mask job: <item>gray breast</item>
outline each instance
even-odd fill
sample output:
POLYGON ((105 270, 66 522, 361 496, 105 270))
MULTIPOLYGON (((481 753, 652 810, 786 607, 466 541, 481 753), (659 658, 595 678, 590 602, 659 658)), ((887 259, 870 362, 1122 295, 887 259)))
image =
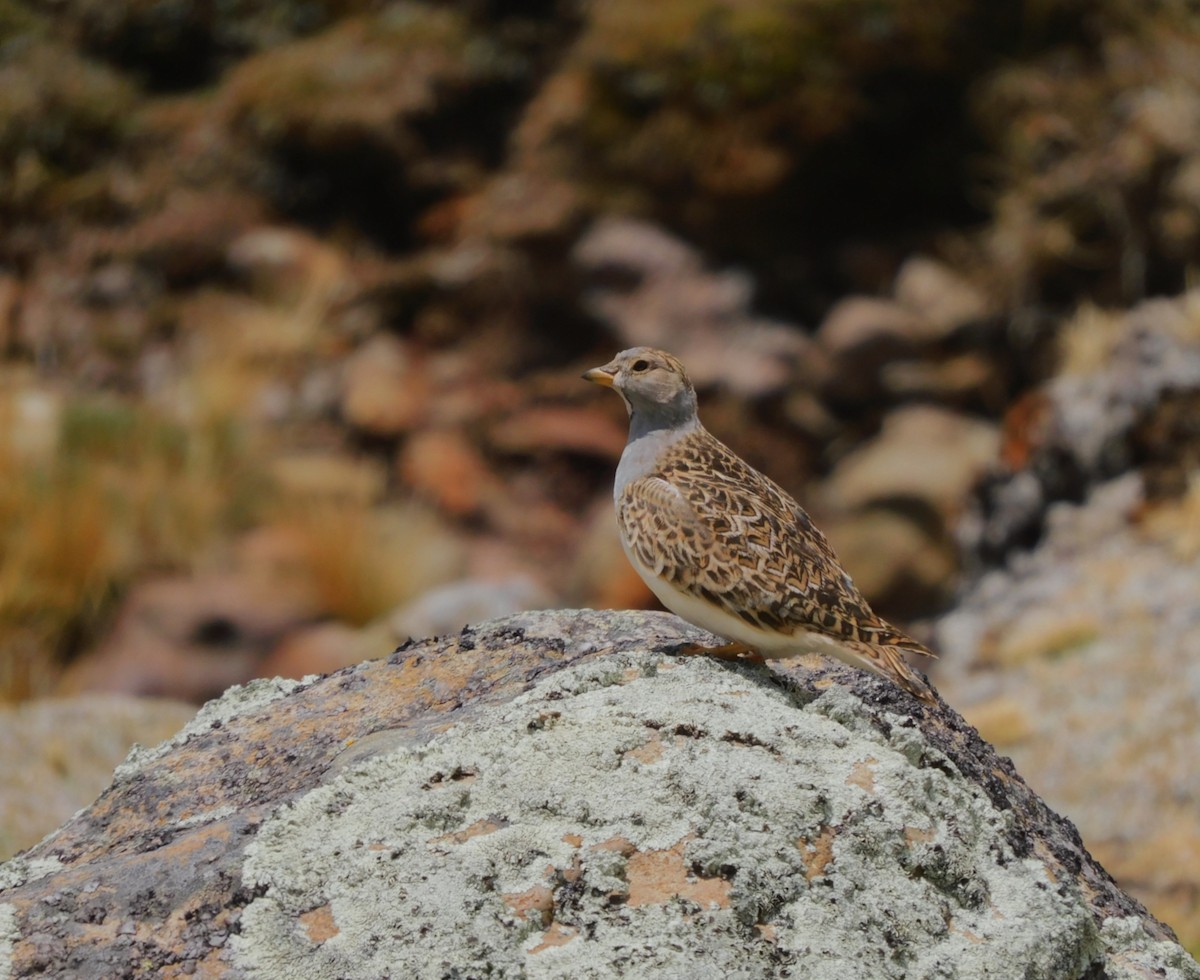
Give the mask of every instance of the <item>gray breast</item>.
POLYGON ((631 482, 653 473, 657 469, 659 459, 673 444, 695 431, 699 423, 694 419, 689 423, 670 429, 655 429, 627 442, 617 467, 614 486, 614 499, 618 501, 625 487, 631 482))

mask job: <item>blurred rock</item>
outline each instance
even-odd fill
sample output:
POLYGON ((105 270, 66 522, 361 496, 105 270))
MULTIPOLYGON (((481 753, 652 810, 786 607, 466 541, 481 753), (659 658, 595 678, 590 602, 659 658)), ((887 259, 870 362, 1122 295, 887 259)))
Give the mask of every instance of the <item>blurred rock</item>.
POLYGON ((540 173, 518 173, 505 173, 488 184, 469 209, 461 228, 462 236, 467 239, 482 237, 515 242, 554 240, 566 241, 581 221, 583 208, 582 192, 575 184, 540 173))
POLYGON ((1006 396, 1005 384, 995 359, 980 353, 973 352, 941 359, 911 359, 894 361, 882 366, 879 377, 884 388, 897 399, 931 399, 941 404, 981 406, 990 410, 1004 404, 1006 396))
POLYGON ((543 560, 551 554, 561 557, 562 542, 573 540, 579 529, 579 518, 574 509, 554 499, 545 477, 534 468, 514 472, 501 483, 501 492, 488 499, 485 510, 489 529, 512 541, 536 560, 543 560))
MULTIPOLYGON (((0 70, 0 90, 9 96, 0 105, 0 202, 10 228, 22 222, 12 220, 37 216, 52 219, 57 205, 68 203, 72 178, 107 163, 121 130, 135 111, 137 88, 129 80, 106 65, 85 58, 64 39, 51 39, 32 14, 21 17, 22 6, 12 5, 6 9, 3 36, 10 44, 0 70)), ((90 195, 77 186, 75 205, 105 196, 93 187, 90 195)))
POLYGON ((960 274, 942 262, 923 256, 915 256, 906 260, 897 273, 893 289, 896 302, 915 313, 925 327, 925 340, 941 339, 958 327, 982 318, 993 310, 983 292, 960 274))
MULTIPOLYGON (((460 292, 467 295, 490 295, 493 301, 511 292, 514 285, 527 281, 530 273, 527 260, 511 248, 476 239, 465 239, 446 249, 433 249, 425 254, 423 264, 435 284, 443 290, 460 292)), ((426 326, 425 333, 436 333, 426 326)), ((437 310, 437 306, 431 305, 430 309, 437 310)))
POLYGON ((1034 733, 1036 728, 1028 705, 1015 697, 1001 696, 974 704, 969 709, 971 723, 979 730, 980 735, 999 749, 1007 750, 1011 746, 1027 741, 1034 733))
POLYGON ((310 596, 311 585, 302 569, 307 556, 308 542, 303 532, 293 524, 275 523, 255 528, 239 536, 232 548, 233 567, 239 575, 254 581, 270 582, 273 589, 302 598, 310 596))
POLYGON ((330 622, 300 628, 289 632, 257 666, 256 676, 266 678, 279 677, 299 680, 310 675, 327 674, 365 660, 386 655, 394 646, 389 630, 382 625, 374 628, 356 629, 341 623, 330 622))
POLYGON ((399 473, 403 483, 453 517, 463 517, 478 513, 487 497, 495 492, 496 479, 470 440, 459 429, 427 429, 413 435, 406 443, 399 457, 399 473))
POLYGON ((483 533, 470 538, 464 567, 465 571, 464 577, 494 581, 530 576, 535 577, 536 567, 530 564, 529 556, 523 555, 518 545, 507 539, 496 535, 483 533))
POLYGON ((933 259, 919 256, 906 260, 896 276, 893 299, 854 295, 840 300, 827 313, 816 334, 816 341, 834 364, 824 390, 833 402, 877 401, 881 388, 897 399, 928 395, 944 401, 981 400, 992 409, 1005 392, 994 353, 972 351, 948 356, 940 347, 956 329, 980 320, 991 310, 981 291, 949 267, 933 259))
POLYGON ((517 575, 501 580, 465 579, 442 586, 425 593, 391 615, 389 621, 394 638, 402 642, 410 638, 447 635, 465 627, 517 612, 553 607, 553 599, 541 585, 529 576, 517 575))
POLYGON ((784 397, 782 403, 782 413, 789 423, 812 440, 815 445, 825 446, 839 434, 839 424, 827 405, 812 391, 804 388, 790 390, 784 397))
POLYGON ((196 706, 177 701, 91 694, 76 697, 35 700, 16 705, 0 705, 0 740, 7 761, 0 769, 0 861, 31 845, 90 802, 111 781, 113 769, 123 760, 135 743, 152 746, 174 734, 195 715, 196 706))
POLYGON ((886 417, 880 434, 841 460, 824 484, 823 495, 842 509, 856 509, 875 503, 906 500, 921 502, 949 524, 966 505, 970 493, 982 475, 996 463, 1000 442, 996 425, 929 406, 913 406, 895 410, 886 417))
POLYGON ((572 604, 599 609, 638 609, 657 608, 658 601, 631 565, 621 546, 610 492, 606 493, 589 508, 584 529, 566 584, 566 594, 572 604))
POLYGON ((285 634, 318 613, 303 595, 274 582, 247 575, 216 575, 198 578, 159 579, 136 586, 124 602, 115 625, 100 645, 75 661, 64 674, 59 687, 63 694, 98 691, 157 696, 199 702, 214 696, 230 686, 256 676, 259 663, 285 634))
POLYGON ((344 16, 319 34, 249 56, 227 73, 220 88, 221 124, 256 150, 272 181, 266 188, 284 212, 327 226, 345 220, 378 241, 409 248, 412 222, 418 220, 433 199, 475 189, 494 164, 511 89, 521 81, 529 65, 504 32, 477 24, 469 12, 443 5, 413 2, 388 5, 365 14, 344 16))
POLYGON ((942 607, 953 594, 958 570, 958 554, 954 539, 949 534, 933 535, 908 516, 886 507, 869 507, 853 514, 820 522, 846 570, 872 605, 894 616, 906 617, 927 609, 942 607))
POLYGON ((464 56, 469 39, 467 21, 456 11, 415 3, 392 8, 380 17, 350 17, 321 34, 282 48, 267 50, 240 63, 225 88, 228 110, 237 124, 268 144, 291 140, 314 150, 360 145, 364 142, 389 147, 399 164, 414 146, 402 128, 405 121, 435 108, 439 88, 452 88, 465 82, 471 68, 464 56))
POLYGON ((175 188, 151 210, 125 229, 80 234, 75 247, 99 257, 127 259, 154 270, 170 281, 185 283, 216 276, 224 269, 229 248, 234 241, 264 220, 266 213, 262 199, 251 193, 221 189, 199 191, 185 187, 175 188))
POLYGON ((900 358, 914 358, 929 337, 929 328, 919 315, 893 300, 862 296, 850 296, 837 301, 826 315, 815 334, 817 349, 828 359, 830 367, 821 380, 820 392, 831 404, 840 405, 877 402, 884 387, 882 375, 885 370, 894 370, 900 358))
POLYGON ((1109 870, 1157 914, 1172 922, 1187 947, 1200 945, 1200 825, 1194 817, 1200 809, 1200 673, 1195 669, 1200 643, 1200 619, 1195 598, 1200 589, 1200 494, 1144 510, 1141 479, 1134 473, 1095 488, 1082 505, 1056 504, 1051 508, 1046 535, 1035 551, 1011 557, 1009 569, 988 572, 938 625, 939 689, 968 719, 997 738, 1046 799, 1074 821, 1095 853, 1104 855, 1109 870))
POLYGON ((1079 501, 1094 487, 1136 466, 1144 472, 1151 497, 1178 496, 1186 487, 1189 473, 1200 464, 1200 330, 1200 292, 1193 291, 1173 299, 1148 300, 1128 311, 1102 312, 1083 306, 1060 330, 1060 374, 1012 405, 1005 419, 1004 456, 1010 472, 998 474, 980 489, 977 518, 968 529, 963 543, 986 563, 1003 561, 1013 550, 1034 545, 1043 531, 1048 510, 1055 501, 1079 501))
POLYGON ((427 414, 431 395, 426 377, 403 342, 390 334, 380 334, 373 337, 346 359, 343 368, 342 414, 347 423, 371 435, 387 437, 395 437, 416 427, 427 414))
MULTIPOLYGON (((218 290, 201 290, 181 300, 177 308, 180 328, 189 337, 194 371, 206 377, 213 389, 222 387, 235 390, 218 393, 232 404, 253 406, 256 392, 280 385, 283 368, 306 363, 316 347, 321 328, 320 318, 308 316, 291 305, 263 302, 243 294, 218 290), (264 364, 275 367, 274 371, 264 370, 264 364)), ((208 397, 216 399, 219 394, 215 391, 208 397)))
POLYGON ((528 394, 521 386, 498 372, 488 371, 474 356, 443 352, 429 357, 425 363, 432 385, 437 392, 437 398, 432 400, 427 425, 431 427, 452 427, 487 421, 514 411, 526 401, 528 394))
POLYGON ((371 506, 339 501, 297 500, 281 520, 284 527, 303 541, 302 557, 290 571, 310 587, 317 613, 309 620, 332 619, 356 625, 366 625, 422 592, 461 575, 465 558, 462 536, 432 508, 413 501, 381 503, 371 506))
POLYGON ((614 420, 611 414, 599 408, 560 406, 534 406, 499 421, 488 430, 488 441, 494 449, 502 453, 538 455, 550 451, 566 451, 613 460, 620 458, 627 439, 626 427, 614 420))
POLYGON ((101 55, 139 77, 151 91, 174 90, 181 86, 202 85, 246 52, 279 45, 326 26, 334 15, 357 12, 368 4, 363 0, 318 0, 296 7, 189 4, 169 8, 133 0, 96 5, 85 0, 68 0, 51 10, 60 30, 71 35, 86 50, 101 55))
POLYGON ((316 296, 327 297, 346 287, 348 272, 346 255, 340 250, 300 229, 277 226, 262 226, 254 229, 236 239, 227 250, 228 262, 235 270, 249 278, 257 291, 265 296, 294 300, 316 296))
POLYGON ((1096 48, 1097 58, 1076 58, 1070 45, 1055 45, 998 67, 972 89, 972 118, 994 154, 996 181, 992 193, 991 220, 980 236, 988 275, 1011 297, 1062 295, 1088 298, 1104 307, 1125 306, 1164 290, 1175 292, 1187 282, 1186 268, 1200 241, 1197 204, 1188 200, 1189 169, 1200 156, 1197 116, 1200 111, 1200 43, 1191 9, 1136 7, 1123 12, 1107 7, 1097 24, 1105 42, 1096 48))
POLYGON ((713 272, 706 269, 702 256, 693 247, 649 223, 623 218, 602 218, 577 242, 572 258, 598 283, 587 294, 588 307, 611 326, 622 347, 651 346, 669 350, 686 364, 692 380, 700 387, 720 385, 742 396, 758 397, 781 390, 794 379, 800 366, 810 373, 819 369, 812 342, 796 327, 753 314, 753 283, 747 274, 731 271, 713 272))
POLYGON ((908 352, 926 338, 924 321, 917 313, 893 300, 861 296, 851 296, 838 301, 830 310, 816 332, 816 340, 830 356, 840 359, 865 356, 869 353, 877 357, 893 357, 902 352, 908 352))

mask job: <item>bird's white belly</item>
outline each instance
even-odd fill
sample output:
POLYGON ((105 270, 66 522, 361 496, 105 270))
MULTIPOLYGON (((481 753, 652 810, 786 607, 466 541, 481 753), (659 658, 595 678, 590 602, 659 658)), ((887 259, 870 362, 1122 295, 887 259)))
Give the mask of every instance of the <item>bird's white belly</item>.
POLYGON ((819 653, 861 666, 858 658, 848 659, 846 648, 834 638, 802 629, 791 635, 766 630, 748 623, 736 616, 698 597, 677 589, 639 561, 630 548, 622 541, 623 548, 634 569, 667 609, 694 625, 732 641, 740 642, 752 647, 766 658, 784 658, 810 653, 819 653))

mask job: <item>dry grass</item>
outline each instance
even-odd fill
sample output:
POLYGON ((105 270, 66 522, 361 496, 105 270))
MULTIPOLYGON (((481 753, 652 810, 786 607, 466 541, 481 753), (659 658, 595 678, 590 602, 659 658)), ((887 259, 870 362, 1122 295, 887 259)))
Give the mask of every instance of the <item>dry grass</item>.
POLYGON ((115 396, 91 396, 55 390, 28 369, 0 367, 0 685, 0 701, 27 698, 50 690, 63 660, 94 642, 125 592, 141 577, 223 567, 239 534, 251 528, 273 523, 302 543, 293 573, 304 578, 320 611, 358 624, 381 613, 394 598, 407 598, 427 581, 441 581, 456 561, 427 514, 379 509, 387 477, 334 452, 304 462, 289 474, 281 471, 282 437, 261 420, 264 400, 337 342, 323 326, 341 283, 341 268, 312 243, 299 242, 308 255, 300 284, 259 284, 267 300, 203 290, 179 306, 180 330, 187 339, 184 371, 167 395, 169 408, 115 396), (433 563, 412 558, 427 545, 440 545, 433 563), (326 492, 348 484, 359 488, 353 493, 326 492))
POLYGON ((0 699, 11 700, 46 692, 56 675, 58 662, 92 634, 136 575, 147 570, 191 570, 213 540, 248 526, 255 518, 265 484, 251 447, 236 425, 227 419, 209 418, 182 425, 147 407, 114 398, 56 397, 30 387, 10 393, 0 412, 0 566, 0 699), (41 426, 39 439, 31 438, 30 430, 41 426))
MULTIPOLYGON (((380 464, 339 453, 287 454, 242 419, 246 408, 231 397, 192 400, 223 405, 180 421, 149 405, 110 397, 57 396, 25 379, 0 397, 0 600, 0 701, 22 699, 49 692, 65 659, 93 643, 109 621, 120 599, 137 580, 157 573, 183 573, 223 566, 240 534, 254 527, 270 527, 295 544, 286 572, 312 600, 313 612, 359 626, 371 621, 430 586, 446 581, 462 567, 462 547, 430 510, 386 501, 386 472, 380 464)), ((235 386, 225 383, 219 389, 227 397, 235 386)))

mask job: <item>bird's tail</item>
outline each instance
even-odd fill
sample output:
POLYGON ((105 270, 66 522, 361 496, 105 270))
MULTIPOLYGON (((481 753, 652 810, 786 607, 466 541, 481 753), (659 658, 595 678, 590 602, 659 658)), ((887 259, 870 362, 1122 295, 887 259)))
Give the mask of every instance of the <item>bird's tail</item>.
POLYGON ((936 691, 925 676, 909 664, 905 657, 905 652, 917 652, 927 656, 934 656, 925 647, 905 637, 903 644, 862 644, 861 649, 868 668, 893 682, 903 689, 924 702, 933 705, 937 703, 936 691))

